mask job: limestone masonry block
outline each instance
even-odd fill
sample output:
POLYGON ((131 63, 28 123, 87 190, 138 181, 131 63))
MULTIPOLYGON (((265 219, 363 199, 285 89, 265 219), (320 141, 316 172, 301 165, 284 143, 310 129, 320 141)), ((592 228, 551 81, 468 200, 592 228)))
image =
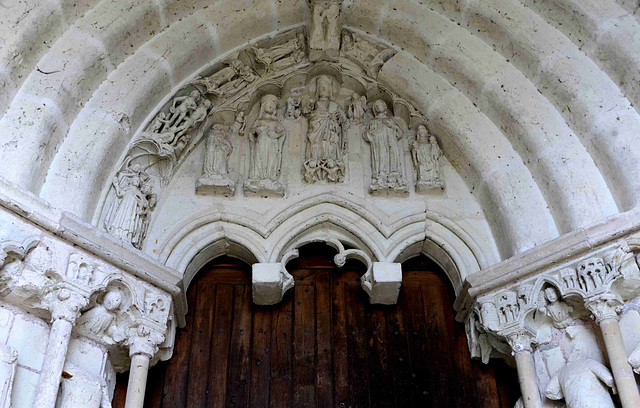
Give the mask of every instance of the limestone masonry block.
POLYGON ((362 285, 368 293, 372 304, 385 304, 389 305, 396 304, 398 299, 402 282, 402 272, 400 263, 378 262, 374 262, 372 270, 372 288, 370 291, 366 286, 362 285))
POLYGON ((272 305, 280 302, 284 294, 289 288, 293 287, 293 279, 284 269, 280 263, 257 263, 252 266, 252 294, 254 303, 260 305, 272 305))

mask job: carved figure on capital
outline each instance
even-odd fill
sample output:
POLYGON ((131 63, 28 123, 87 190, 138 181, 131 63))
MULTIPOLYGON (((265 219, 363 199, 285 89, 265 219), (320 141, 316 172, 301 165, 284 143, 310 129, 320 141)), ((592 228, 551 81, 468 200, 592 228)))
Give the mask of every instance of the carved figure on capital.
POLYGON ((443 155, 434 135, 430 135, 425 125, 419 125, 416 135, 416 140, 412 143, 411 152, 414 166, 417 174, 416 191, 421 192, 436 189, 444 189, 444 183, 441 169, 440 160, 443 155))
POLYGON ((374 116, 363 136, 364 140, 371 144, 371 156, 372 178, 369 190, 372 194, 391 191, 404 194, 408 193, 407 184, 404 169, 404 153, 401 141, 404 135, 403 130, 393 117, 390 117, 386 102, 380 99, 375 101, 372 108, 374 116))
POLYGON ((156 195, 153 191, 154 183, 148 173, 142 170, 140 165, 136 163, 130 164, 128 167, 120 171, 114 178, 112 182, 115 191, 115 195, 107 208, 103 225, 106 231, 116 238, 140 250, 149 224, 149 215, 156 203, 156 195))
POLYGON ((229 173, 228 162, 234 147, 226 134, 232 133, 229 128, 219 124, 214 124, 205 141, 205 155, 203 169, 203 174, 198 180, 196 184, 196 192, 202 194, 210 193, 213 194, 235 194, 235 181, 232 180, 229 173))
POLYGON ((113 344, 121 342, 125 337, 125 329, 119 324, 118 319, 122 314, 127 303, 130 303, 130 295, 125 293, 123 289, 116 286, 111 286, 104 295, 100 297, 96 304, 79 318, 77 324, 78 330, 107 344, 113 344))
POLYGON ((250 152, 251 158, 249 172, 249 177, 245 182, 244 187, 245 191, 260 194, 283 196, 285 192, 285 187, 280 180, 280 175, 284 143, 286 136, 286 131, 283 125, 277 117, 277 110, 278 98, 271 94, 266 94, 261 98, 260 114, 249 131, 250 152))
POLYGON ((310 90, 314 98, 307 98, 302 101, 302 112, 308 117, 308 128, 306 142, 305 161, 303 167, 304 180, 308 183, 324 180, 335 183, 344 181, 344 157, 346 149, 346 139, 344 130, 346 119, 342 106, 334 99, 338 86, 335 79, 327 75, 320 75, 311 81, 310 90))
POLYGON ((564 398, 567 408, 614 408, 615 406, 608 389, 609 388, 616 392, 613 377, 607 368, 601 363, 592 359, 579 358, 571 360, 554 375, 549 382, 545 391, 545 396, 552 400, 560 400, 564 398))
POLYGON ((573 307, 562 300, 558 291, 554 286, 548 285, 539 293, 538 310, 552 319, 554 327, 559 328, 565 328, 572 322, 571 312, 573 312, 573 307))

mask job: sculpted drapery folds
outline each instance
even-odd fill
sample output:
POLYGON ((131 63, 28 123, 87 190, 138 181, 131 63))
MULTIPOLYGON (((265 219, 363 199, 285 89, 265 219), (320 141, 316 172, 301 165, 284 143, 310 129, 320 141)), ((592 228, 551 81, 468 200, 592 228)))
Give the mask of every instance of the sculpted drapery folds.
POLYGON ((142 170, 140 164, 133 164, 118 173, 112 182, 115 192, 115 197, 111 202, 104 220, 104 228, 113 236, 130 244, 140 250, 145 236, 149 221, 149 214, 156 205, 156 196, 153 192, 154 182, 146 172, 142 170))
POLYGON ((196 192, 203 194, 233 194, 235 191, 235 183, 230 177, 228 165, 229 157, 233 151, 233 147, 227 136, 228 133, 232 135, 237 135, 244 122, 240 123, 238 120, 244 120, 243 115, 236 119, 236 123, 230 128, 219 124, 215 124, 209 133, 205 142, 205 153, 203 169, 203 174, 196 183, 196 192))
POLYGON ((285 187, 279 180, 282 160, 282 156, 286 132, 284 127, 277 116, 277 108, 278 98, 270 93, 262 97, 259 116, 249 131, 249 136, 251 159, 248 179, 245 183, 245 190, 256 193, 267 192, 283 195, 285 187))
POLYGON ((371 154, 372 180, 369 189, 372 193, 388 190, 404 193, 407 193, 407 184, 404 172, 404 162, 403 151, 401 141, 403 138, 403 131, 394 118, 389 117, 387 105, 383 100, 376 100, 373 106, 373 112, 374 116, 370 122, 367 131, 364 132, 363 137, 371 146, 371 154))
POLYGON ((304 167, 304 178, 306 182, 311 183, 320 180, 327 180, 331 182, 342 182, 344 178, 344 155, 346 148, 346 139, 344 133, 344 128, 346 120, 342 107, 334 99, 334 79, 326 75, 321 75, 312 80, 311 91, 315 88, 314 99, 307 99, 302 102, 304 112, 308 118, 308 127, 304 167))
POLYGON ((416 139, 412 144, 411 151, 413 163, 417 173, 416 191, 425 191, 437 188, 444 188, 444 183, 441 172, 440 159, 443 155, 441 150, 434 136, 430 134, 424 125, 420 125, 417 130, 416 139))

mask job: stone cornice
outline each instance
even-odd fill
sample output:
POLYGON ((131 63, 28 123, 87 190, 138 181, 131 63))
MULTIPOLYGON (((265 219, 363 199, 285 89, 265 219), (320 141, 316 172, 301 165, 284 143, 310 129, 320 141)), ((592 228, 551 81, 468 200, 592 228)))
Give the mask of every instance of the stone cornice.
POLYGON ((469 276, 466 281, 463 288, 454 305, 457 314, 456 319, 460 321, 465 321, 472 308, 475 301, 482 296, 500 289, 509 287, 540 274, 565 267, 592 256, 600 256, 604 253, 619 247, 622 239, 640 231, 640 208, 635 208, 629 211, 611 216, 591 226, 561 236, 542 245, 517 255, 469 276))

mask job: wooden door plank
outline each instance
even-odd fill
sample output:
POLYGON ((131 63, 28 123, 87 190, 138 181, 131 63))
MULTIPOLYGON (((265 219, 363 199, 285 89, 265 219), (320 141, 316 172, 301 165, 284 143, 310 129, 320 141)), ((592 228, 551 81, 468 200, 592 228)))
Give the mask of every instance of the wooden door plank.
POLYGON ((227 399, 227 407, 249 407, 250 399, 250 384, 251 366, 250 362, 251 354, 251 317, 252 313, 251 302, 251 287, 248 285, 236 285, 234 292, 234 307, 230 349, 227 399))
POLYGON ((384 306, 372 305, 367 308, 370 312, 370 316, 367 320, 367 327, 368 347, 370 351, 369 366, 370 382, 370 399, 372 408, 389 408, 395 406, 394 391, 394 384, 391 371, 389 359, 389 349, 386 318, 384 306))
POLYGON ((484 364, 480 362, 474 362, 473 366, 475 383, 476 383, 477 396, 478 406, 481 408, 492 408, 501 407, 499 391, 497 384, 496 385, 495 373, 492 366, 484 364))
POLYGON ((272 312, 272 329, 271 372, 271 380, 270 403, 270 408, 292 408, 292 403, 293 352, 293 321, 292 317, 293 311, 293 298, 290 290, 283 300, 272 312))
POLYGON ((355 408, 364 408, 369 407, 370 403, 369 394, 369 371, 368 367, 369 351, 367 345, 364 303, 368 301, 366 295, 360 286, 359 271, 353 270, 345 273, 348 346, 349 376, 349 389, 351 406, 355 408))
POLYGON ((168 374, 166 377, 164 385, 163 405, 167 408, 172 407, 185 407, 187 402, 187 391, 190 366, 191 340, 193 329, 197 290, 197 282, 194 282, 187 292, 188 312, 186 318, 186 327, 177 329, 173 356, 169 361, 167 367, 168 374))
POLYGON ((251 407, 269 407, 271 367, 270 369, 271 343, 272 308, 263 306, 254 306, 252 334, 251 387, 251 407))
POLYGON ((333 407, 333 353, 332 328, 331 275, 333 271, 329 270, 320 270, 316 272, 315 288, 316 294, 316 326, 317 330, 316 337, 317 362, 316 371, 316 382, 317 404, 317 408, 329 408, 333 407))
POLYGON ((334 390, 334 398, 335 406, 340 407, 347 407, 351 406, 349 396, 349 374, 348 347, 346 315, 346 292, 343 272, 336 271, 332 276, 332 283, 331 287, 332 303, 333 337, 333 368, 334 390))
MULTIPOLYGON (((412 400, 413 391, 412 387, 413 383, 411 362, 410 357, 407 336, 407 331, 404 324, 402 311, 400 307, 396 306, 387 310, 387 318, 389 345, 389 356, 391 369, 394 383, 395 397, 395 406, 399 408, 414 406, 412 400)), ((401 291, 401 297, 405 297, 404 288, 401 291)))
POLYGON ((453 368, 451 361, 452 336, 450 338, 444 319, 444 312, 442 302, 441 290, 446 290, 443 284, 435 284, 433 285, 421 285, 422 301, 425 319, 425 336, 428 341, 427 346, 428 354, 431 358, 431 365, 430 370, 435 385, 433 396, 436 406, 469 406, 467 401, 456 399, 455 396, 462 396, 460 383, 466 382, 464 378, 457 377, 456 392, 453 392, 452 385, 453 368))
POLYGON ((315 317, 315 286, 299 286, 294 288, 294 337, 293 341, 294 349, 293 405, 296 408, 309 408, 316 407, 316 392, 315 387, 316 369, 315 338, 316 340, 315 317))
POLYGON ((450 390, 454 395, 457 406, 461 404, 474 408, 478 406, 478 400, 475 382, 475 377, 471 364, 471 360, 468 349, 464 327, 462 324, 456 323, 453 312, 453 301, 447 289, 443 284, 440 290, 440 305, 442 312, 442 320, 441 324, 445 326, 447 332, 443 334, 447 342, 446 347, 449 351, 451 360, 451 374, 450 390))
POLYGON ((194 325, 192 330, 189 377, 187 396, 187 405, 191 408, 202 408, 206 407, 207 401, 207 392, 209 368, 209 354, 212 330, 213 319, 215 304, 215 297, 216 285, 204 284, 205 285, 198 284, 198 293, 195 308, 194 325))
POLYGON ((403 314, 403 319, 406 325, 408 343, 409 347, 412 372, 411 392, 414 406, 429 407, 437 407, 433 398, 436 391, 434 381, 432 375, 430 357, 427 352, 427 344, 428 340, 425 335, 425 330, 424 315, 420 290, 420 286, 414 285, 407 285, 403 287, 404 296, 401 297, 401 302, 400 306, 403 314))
POLYGON ((217 285, 215 304, 215 316, 212 331, 212 336, 209 359, 210 372, 208 380, 208 407, 224 407, 226 401, 228 370, 229 354, 231 338, 231 328, 234 299, 234 286, 225 284, 217 285))

